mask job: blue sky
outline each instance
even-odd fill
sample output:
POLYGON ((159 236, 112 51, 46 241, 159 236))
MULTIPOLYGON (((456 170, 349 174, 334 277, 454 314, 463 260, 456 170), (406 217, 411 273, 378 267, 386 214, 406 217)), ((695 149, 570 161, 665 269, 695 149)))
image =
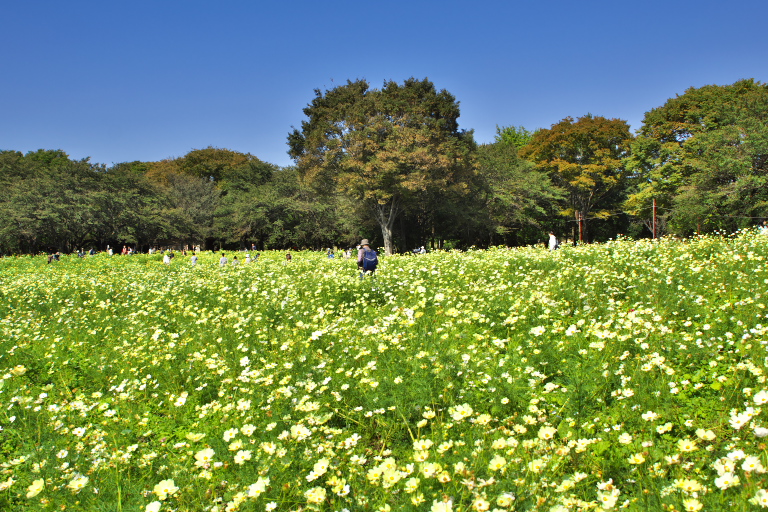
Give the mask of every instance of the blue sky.
POLYGON ((401 82, 408 77, 429 78, 437 87, 453 94, 461 104, 460 128, 474 129, 477 142, 492 142, 497 125, 547 128, 565 117, 591 114, 627 120, 634 131, 640 127, 644 113, 692 86, 725 85, 747 77, 768 83, 768 32, 764 27, 768 6, 766 0, 676 2, 568 1, 394 1, 262 2, 229 0, 37 1, 6 2, 0 22, 3 73, 0 82, 0 150, 62 149, 74 158, 107 164, 136 160, 151 161, 182 156, 191 150, 212 146, 250 153, 261 159, 282 166, 293 163, 287 155, 286 134, 304 119, 302 109, 312 100, 314 88, 327 89, 361 77, 378 89, 386 79, 401 82))

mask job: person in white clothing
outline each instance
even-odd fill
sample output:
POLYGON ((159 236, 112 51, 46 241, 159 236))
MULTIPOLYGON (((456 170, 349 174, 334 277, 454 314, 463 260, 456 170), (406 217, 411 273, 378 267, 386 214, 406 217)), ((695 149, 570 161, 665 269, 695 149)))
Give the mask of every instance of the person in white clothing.
POLYGON ((557 238, 553 232, 549 232, 549 241, 548 246, 550 251, 553 251, 559 248, 559 242, 557 238))

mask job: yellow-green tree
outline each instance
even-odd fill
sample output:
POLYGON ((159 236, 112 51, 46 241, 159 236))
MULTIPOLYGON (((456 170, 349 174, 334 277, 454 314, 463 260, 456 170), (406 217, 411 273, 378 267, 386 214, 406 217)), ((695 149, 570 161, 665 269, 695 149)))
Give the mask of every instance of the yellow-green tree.
POLYGON ((629 153, 632 136, 627 122, 619 119, 609 119, 589 114, 574 121, 570 116, 549 128, 536 131, 528 144, 520 149, 521 156, 534 162, 538 168, 548 173, 554 184, 564 190, 567 198, 565 206, 562 211, 563 215, 584 219, 585 239, 589 219, 604 218, 617 212, 624 192, 627 176, 624 160, 629 153))

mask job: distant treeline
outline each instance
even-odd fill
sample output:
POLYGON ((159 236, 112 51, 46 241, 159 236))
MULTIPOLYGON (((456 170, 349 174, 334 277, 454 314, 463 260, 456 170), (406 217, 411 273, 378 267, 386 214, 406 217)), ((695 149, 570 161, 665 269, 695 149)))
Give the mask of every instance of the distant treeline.
POLYGON ((389 81, 380 92, 359 80, 321 93, 304 111, 309 119, 287 137, 296 166, 280 168, 248 154, 212 147, 194 150, 182 157, 155 162, 126 162, 109 167, 71 158, 62 150, 0 151, 0 254, 99 249, 127 244, 142 252, 154 246, 200 245, 208 249, 249 247, 255 243, 259 249, 347 247, 366 237, 392 251, 406 251, 421 246, 457 248, 529 244, 544 241, 552 230, 562 239, 604 240, 622 234, 639 237, 668 234, 737 230, 768 218, 768 85, 746 79, 731 85, 693 88, 646 113, 642 127, 634 136, 625 121, 590 115, 564 119, 550 128, 531 132, 521 127, 498 127, 495 142, 477 146, 471 132, 457 130, 458 103, 447 91, 436 91, 431 82, 409 79, 401 85, 389 81))

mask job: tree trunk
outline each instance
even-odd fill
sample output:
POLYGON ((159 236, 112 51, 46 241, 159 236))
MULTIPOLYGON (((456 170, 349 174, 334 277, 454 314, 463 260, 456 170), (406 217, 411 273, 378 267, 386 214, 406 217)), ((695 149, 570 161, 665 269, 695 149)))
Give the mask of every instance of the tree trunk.
POLYGON ((371 205, 377 222, 381 229, 386 256, 394 254, 393 235, 393 226, 399 212, 400 201, 396 197, 386 204, 380 204, 376 202, 371 205))
POLYGON ((393 254, 393 247, 392 226, 381 225, 381 229, 384 243, 385 250, 385 254, 389 256, 393 254))

